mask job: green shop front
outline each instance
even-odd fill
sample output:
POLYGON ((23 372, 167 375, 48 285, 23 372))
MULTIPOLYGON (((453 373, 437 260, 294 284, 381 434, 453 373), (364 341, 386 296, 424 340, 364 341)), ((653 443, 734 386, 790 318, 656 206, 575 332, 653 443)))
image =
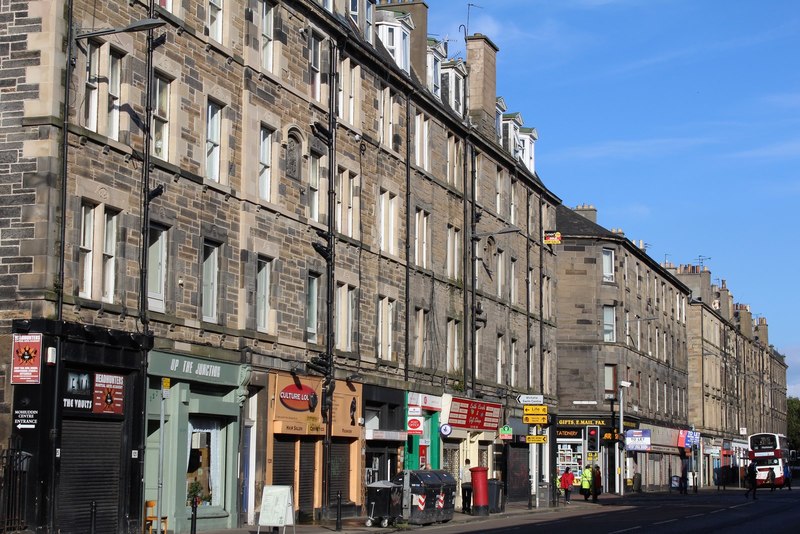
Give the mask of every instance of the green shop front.
POLYGON ((191 524, 191 496, 197 499, 197 531, 238 527, 239 466, 238 460, 243 403, 247 396, 247 388, 251 373, 250 366, 151 350, 148 359, 147 435, 145 457, 145 501, 156 501, 156 506, 151 512, 167 516, 169 533, 189 533, 191 524))

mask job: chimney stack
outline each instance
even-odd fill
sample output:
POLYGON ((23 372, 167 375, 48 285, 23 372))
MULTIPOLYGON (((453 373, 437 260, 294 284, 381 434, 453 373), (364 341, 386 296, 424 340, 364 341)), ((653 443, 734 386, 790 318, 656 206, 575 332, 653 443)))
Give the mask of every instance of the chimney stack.
POLYGON ((593 205, 587 204, 581 204, 574 208, 574 211, 585 218, 592 222, 596 224, 597 222, 597 209, 593 205))
POLYGON ((467 57, 469 93, 469 115, 478 130, 490 138, 496 138, 495 117, 497 101, 496 86, 496 65, 499 48, 487 37, 481 34, 475 34, 467 38, 467 57))

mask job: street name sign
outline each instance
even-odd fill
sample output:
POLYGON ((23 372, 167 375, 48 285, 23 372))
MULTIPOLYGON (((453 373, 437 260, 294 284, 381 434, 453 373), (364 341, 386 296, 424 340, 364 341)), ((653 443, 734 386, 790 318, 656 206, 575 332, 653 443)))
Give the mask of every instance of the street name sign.
POLYGON ((544 399, 543 395, 531 395, 527 394, 525 395, 518 395, 516 398, 517 402, 524 405, 529 404, 533 405, 534 404, 544 404, 544 399))

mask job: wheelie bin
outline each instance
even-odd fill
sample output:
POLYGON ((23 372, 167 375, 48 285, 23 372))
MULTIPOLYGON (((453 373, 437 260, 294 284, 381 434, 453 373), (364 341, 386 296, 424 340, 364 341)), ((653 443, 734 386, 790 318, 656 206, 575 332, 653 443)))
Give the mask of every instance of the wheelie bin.
POLYGON ((367 486, 367 502, 366 502, 368 517, 365 523, 367 527, 378 526, 385 528, 402 518, 402 486, 387 480, 372 483, 367 486))
POLYGON ((502 482, 498 479, 488 479, 487 484, 489 513, 499 513, 504 511, 503 488, 502 482))
POLYGON ((457 481, 449 472, 442 470, 437 470, 433 472, 440 478, 441 483, 439 495, 437 497, 437 522, 447 522, 452 519, 455 511, 455 502, 457 481))
POLYGON ((425 525, 437 522, 440 514, 437 509, 437 500, 441 490, 441 479, 434 471, 426 470, 404 470, 392 479, 393 483, 402 485, 403 489, 402 510, 402 517, 410 524, 425 525))

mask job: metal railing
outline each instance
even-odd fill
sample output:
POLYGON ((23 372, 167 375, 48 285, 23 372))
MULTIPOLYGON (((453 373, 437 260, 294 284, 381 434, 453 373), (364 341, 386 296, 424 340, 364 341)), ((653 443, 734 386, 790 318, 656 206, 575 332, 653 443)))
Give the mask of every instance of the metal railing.
POLYGON ((27 475, 30 462, 32 455, 21 450, 18 443, 11 438, 8 449, 0 451, 0 534, 16 532, 25 528, 25 515, 27 475))

